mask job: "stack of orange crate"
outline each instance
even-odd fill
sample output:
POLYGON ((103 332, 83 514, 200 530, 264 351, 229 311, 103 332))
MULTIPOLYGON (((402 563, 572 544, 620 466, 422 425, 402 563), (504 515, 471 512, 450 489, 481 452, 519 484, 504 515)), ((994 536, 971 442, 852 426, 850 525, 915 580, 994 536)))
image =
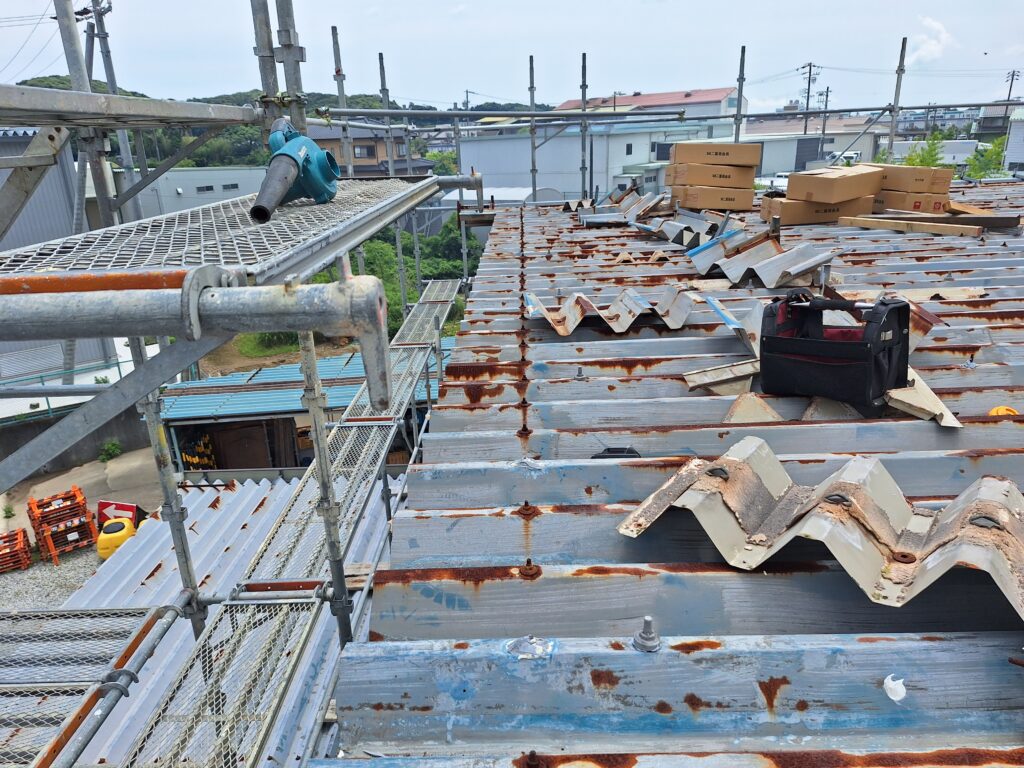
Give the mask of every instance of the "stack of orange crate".
POLYGON ((28 502, 29 514, 41 556, 51 558, 55 565, 59 564, 59 555, 94 544, 97 537, 97 528, 92 514, 87 506, 85 497, 77 486, 72 486, 71 490, 39 500, 30 498, 28 502))
POLYGON ((0 573, 15 570, 24 570, 30 566, 32 557, 28 535, 24 528, 18 528, 12 531, 0 535, 0 573))

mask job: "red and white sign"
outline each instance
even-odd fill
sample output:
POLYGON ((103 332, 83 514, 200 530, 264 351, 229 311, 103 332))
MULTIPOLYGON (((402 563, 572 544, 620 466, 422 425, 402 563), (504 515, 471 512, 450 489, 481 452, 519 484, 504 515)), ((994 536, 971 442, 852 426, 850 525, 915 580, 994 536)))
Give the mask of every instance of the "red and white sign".
POLYGON ((134 523, 138 509, 136 504, 121 502, 104 500, 100 500, 97 505, 97 514, 100 527, 102 527, 108 520, 116 518, 126 518, 131 519, 134 523))

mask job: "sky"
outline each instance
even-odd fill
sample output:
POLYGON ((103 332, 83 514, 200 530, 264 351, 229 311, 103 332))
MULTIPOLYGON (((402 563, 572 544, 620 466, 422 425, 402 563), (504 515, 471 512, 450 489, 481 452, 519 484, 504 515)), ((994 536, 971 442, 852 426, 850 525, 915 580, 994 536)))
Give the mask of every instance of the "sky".
MULTIPOLYGON (((772 111, 791 99, 802 98, 807 83, 798 68, 809 61, 820 67, 811 94, 831 88, 831 107, 876 107, 892 101, 901 36, 908 36, 908 64, 901 101, 904 105, 990 100, 1006 97, 1006 72, 1024 67, 1024 4, 1020 0, 903 2, 868 0, 841 4, 785 0, 725 3, 672 0, 591 0, 586 4, 537 0, 389 0, 294 0, 300 43, 307 48, 302 80, 306 91, 335 92, 330 25, 339 26, 347 93, 378 92, 377 52, 384 52, 391 98, 445 108, 469 95, 472 104, 488 101, 528 101, 528 55, 536 56, 537 101, 555 104, 579 96, 581 51, 587 52, 589 96, 730 86, 736 83, 740 45, 747 45, 745 93, 752 111, 772 111)), ((259 88, 249 0, 113 0, 113 12, 106 17, 119 85, 157 97, 182 99, 259 88)), ((0 82, 14 82, 38 75, 67 73, 49 0, 0 0, 0 82)), ((78 9, 88 0, 74 0, 78 9)))

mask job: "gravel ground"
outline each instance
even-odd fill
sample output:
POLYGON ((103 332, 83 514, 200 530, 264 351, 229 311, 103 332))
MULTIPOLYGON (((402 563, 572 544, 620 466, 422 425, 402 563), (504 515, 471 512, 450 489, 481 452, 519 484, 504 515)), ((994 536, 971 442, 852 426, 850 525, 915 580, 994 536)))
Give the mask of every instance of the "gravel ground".
POLYGON ((0 599, 4 610, 38 610, 59 608, 95 571, 100 563, 94 545, 77 551, 60 556, 60 566, 54 566, 50 560, 39 562, 38 555, 30 569, 0 573, 0 599))

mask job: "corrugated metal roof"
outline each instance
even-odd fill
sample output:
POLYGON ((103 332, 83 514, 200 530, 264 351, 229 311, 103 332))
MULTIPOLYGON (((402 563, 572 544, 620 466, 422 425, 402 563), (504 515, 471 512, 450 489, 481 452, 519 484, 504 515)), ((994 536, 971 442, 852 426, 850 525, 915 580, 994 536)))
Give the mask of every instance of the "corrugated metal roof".
MULTIPOLYGON (((168 422, 290 413, 301 413, 302 375, 298 364, 285 364, 168 386, 161 397, 161 417, 168 422), (295 383, 295 387, 280 386, 295 383)), ((325 384, 324 389, 330 410, 344 410, 352 401, 366 376, 360 353, 353 353, 318 360, 318 369, 325 384), (345 383, 330 385, 329 379, 347 379, 345 383)), ((442 366, 446 363, 455 344, 455 337, 443 337, 442 342, 442 366)), ((425 401, 427 397, 426 381, 420 381, 416 391, 417 401, 425 401)), ((437 396, 435 365, 431 356, 431 399, 437 396)))
MULTIPOLYGON (((765 397, 776 418, 740 416, 736 394, 714 394, 686 382, 695 370, 751 359, 751 352, 711 306, 696 304, 682 328, 672 330, 653 317, 640 317, 622 333, 590 316, 566 338, 530 312, 525 292, 552 306, 578 290, 604 309, 626 288, 653 302, 666 287, 680 284, 736 315, 781 292, 705 279, 680 248, 622 225, 585 229, 569 211, 530 207, 498 210, 424 445, 424 463, 410 467, 408 500, 392 521, 392 569, 376 573, 370 629, 379 642, 350 646, 343 656, 335 698, 345 755, 388 754, 377 766, 418 765, 424 753, 453 764, 553 766, 579 761, 595 765, 876 765, 869 753, 883 751, 876 764, 970 764, 972 747, 993 762, 1018 762, 1024 698, 1005 661, 1023 641, 1019 617, 992 581, 1014 594, 1015 523, 997 498, 968 534, 974 547, 969 559, 993 573, 957 566, 897 609, 871 601, 852 578, 877 565, 890 582, 913 576, 910 565, 882 567, 888 557, 909 564, 919 529, 934 517, 914 512, 903 535, 885 545, 876 540, 879 507, 940 509, 982 477, 999 476, 1024 484, 1024 417, 989 415, 997 404, 1024 410, 1024 240, 1018 231, 991 231, 981 238, 902 233, 825 225, 782 228, 783 246, 844 247, 831 266, 838 288, 847 298, 871 299, 884 290, 899 291, 939 318, 910 357, 913 367, 964 424, 959 430, 902 415, 868 420, 837 413, 819 415, 806 398, 765 397), (811 489, 860 456, 843 494, 828 487, 826 503, 849 506, 807 518, 809 540, 786 541, 784 553, 748 571, 730 567, 720 553, 726 522, 753 530, 773 507, 766 487, 722 494, 729 519, 713 525, 682 508, 668 509, 646 535, 631 539, 615 530, 628 513, 697 456, 711 461, 749 436, 766 441, 793 483, 811 489), (661 637, 644 653, 633 641, 647 614, 661 637), (659 248, 669 260, 630 264, 617 258, 623 250, 648 254, 659 248), (843 537, 848 547, 824 548, 829 535, 843 537), (860 471, 878 461, 888 474, 860 471)), ((1024 213, 1024 183, 956 187, 953 198, 998 212, 1024 213)), ((923 568, 956 566, 959 537, 923 568)), ((703 487, 749 476, 742 462, 705 480, 703 487)), ((773 540, 768 538, 735 539, 735 561, 773 540)), ((780 510, 801 521, 799 507, 780 510)))
MULTIPOLYGON (((677 91, 627 95, 600 97, 588 97, 586 108, 611 107, 614 99, 614 104, 639 108, 650 108, 680 104, 698 104, 720 102, 735 92, 735 86, 710 89, 697 89, 686 91, 677 91)), ((582 103, 581 99, 571 99, 558 105, 554 110, 578 110, 582 103)))

